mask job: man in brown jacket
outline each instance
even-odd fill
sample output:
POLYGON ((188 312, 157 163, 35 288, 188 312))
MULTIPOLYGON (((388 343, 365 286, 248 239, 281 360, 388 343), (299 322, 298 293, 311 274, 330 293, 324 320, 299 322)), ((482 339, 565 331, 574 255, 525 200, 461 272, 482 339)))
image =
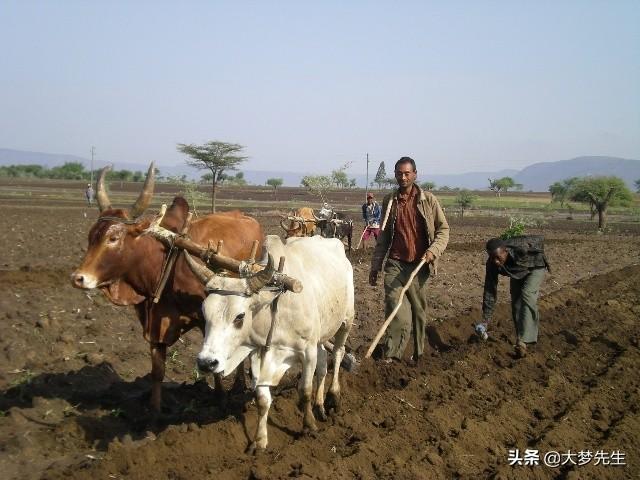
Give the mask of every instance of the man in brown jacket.
POLYGON ((393 321, 389 325, 383 347, 383 354, 386 359, 401 359, 413 329, 414 349, 413 357, 416 361, 423 353, 426 323, 426 284, 431 271, 435 272, 437 259, 444 251, 447 245, 449 236, 449 226, 442 210, 435 196, 415 185, 417 174, 415 161, 409 157, 403 157, 395 163, 394 173, 399 189, 385 196, 382 206, 383 220, 381 231, 372 259, 369 283, 374 287, 377 283, 377 277, 384 264, 385 316, 390 314, 399 301, 399 294, 413 271, 424 257, 429 267, 424 266, 415 277, 405 294, 406 298, 393 321))

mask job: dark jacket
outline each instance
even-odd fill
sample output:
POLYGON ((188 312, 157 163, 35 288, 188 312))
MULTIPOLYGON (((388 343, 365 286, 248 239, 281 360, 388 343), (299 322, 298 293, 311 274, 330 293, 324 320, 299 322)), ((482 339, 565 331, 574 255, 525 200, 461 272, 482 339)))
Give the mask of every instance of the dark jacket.
POLYGON ((483 318, 488 321, 493 313, 497 298, 498 275, 506 276, 518 280, 524 279, 532 269, 545 268, 550 272, 550 267, 544 252, 543 236, 518 236, 507 239, 505 247, 509 255, 506 262, 502 267, 498 267, 488 259, 486 265, 483 299, 483 318))

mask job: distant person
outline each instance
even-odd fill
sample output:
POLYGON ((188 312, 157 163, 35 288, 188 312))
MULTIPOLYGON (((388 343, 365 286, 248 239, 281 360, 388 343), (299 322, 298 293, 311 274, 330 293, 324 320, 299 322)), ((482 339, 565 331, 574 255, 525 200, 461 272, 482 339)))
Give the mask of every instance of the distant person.
POLYGON ((366 246, 367 240, 373 236, 376 241, 377 241, 380 232, 381 212, 381 206, 375 201, 374 196, 370 191, 366 197, 366 202, 362 206, 362 215, 365 222, 365 228, 362 235, 362 241, 364 241, 366 246))
POLYGON ((486 266, 483 300, 483 322, 476 325, 476 331, 482 338, 487 339, 487 327, 493 313, 497 296, 498 275, 510 276, 511 311, 516 333, 515 353, 518 358, 526 357, 527 345, 537 343, 539 327, 539 314, 537 302, 539 295, 540 286, 544 277, 545 269, 551 271, 544 252, 543 236, 517 236, 506 240, 495 238, 490 239, 486 244, 486 250, 489 256, 486 266))
POLYGON ((384 268, 385 316, 390 315, 400 300, 399 295, 408 280, 423 259, 427 262, 418 272, 404 295, 406 297, 396 315, 389 325, 383 344, 384 361, 400 360, 409 342, 410 334, 413 329, 414 345, 413 359, 417 361, 423 352, 426 329, 426 315, 427 283, 431 269, 435 269, 436 260, 445 250, 449 237, 449 225, 435 196, 416 185, 417 172, 415 161, 409 157, 402 157, 395 163, 394 174, 399 188, 384 197, 382 207, 384 214, 379 238, 372 257, 369 282, 372 287, 376 285, 379 272, 384 268))
POLYGON ((331 206, 326 202, 324 202, 319 212, 319 217, 324 219, 327 220, 331 220, 333 217, 333 210, 331 206))
POLYGON ((85 194, 86 200, 88 205, 91 206, 95 197, 95 193, 93 188, 91 184, 87 184, 87 189, 86 187, 85 194))

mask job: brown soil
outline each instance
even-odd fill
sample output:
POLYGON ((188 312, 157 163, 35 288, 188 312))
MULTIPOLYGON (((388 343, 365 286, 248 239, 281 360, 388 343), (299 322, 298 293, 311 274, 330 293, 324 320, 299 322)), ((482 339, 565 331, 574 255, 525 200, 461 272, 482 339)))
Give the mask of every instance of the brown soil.
MULTIPOLYGON (((408 362, 386 365, 364 360, 355 373, 342 373, 344 397, 342 412, 331 417, 314 437, 301 436, 302 417, 296 406, 296 371, 289 374, 275 391, 269 426, 270 448, 254 458, 243 453, 255 426, 256 410, 248 395, 235 396, 224 405, 205 381, 194 381, 194 361, 202 338, 193 331, 171 349, 165 385, 165 409, 156 417, 146 409, 150 365, 147 348, 132 310, 112 306, 100 294, 72 289, 68 276, 81 259, 92 218, 83 218, 81 205, 11 205, 0 220, 0 287, 0 320, 4 328, 0 346, 0 463, 3 478, 31 479, 94 478, 174 479, 329 478, 449 479, 454 478, 637 478, 640 474, 639 353, 640 335, 640 241, 634 224, 610 235, 597 235, 570 221, 546 226, 543 230, 553 271, 545 280, 541 302, 542 330, 540 341, 525 359, 518 360, 512 355, 513 328, 509 315, 507 282, 501 281, 499 306, 488 343, 476 343, 471 325, 479 318, 483 273, 483 241, 503 229, 505 219, 473 218, 452 222, 451 243, 440 264, 439 275, 431 280, 429 344, 425 357, 415 366, 408 362), (622 450, 628 466, 509 467, 506 460, 510 448, 548 450, 622 450)), ((360 359, 383 319, 382 289, 366 285, 370 250, 354 252, 357 316, 348 345, 360 359)), ((276 216, 259 216, 268 233, 279 233, 276 216)))

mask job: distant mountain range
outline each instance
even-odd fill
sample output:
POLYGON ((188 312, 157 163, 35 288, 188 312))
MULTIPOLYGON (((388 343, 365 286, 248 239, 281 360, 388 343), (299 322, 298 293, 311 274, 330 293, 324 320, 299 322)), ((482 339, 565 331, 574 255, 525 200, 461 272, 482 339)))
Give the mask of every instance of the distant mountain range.
POLYGON ((617 176, 623 179, 631 189, 635 189, 634 182, 640 178, 640 160, 626 159, 616 157, 600 156, 583 156, 568 160, 536 163, 524 168, 514 176, 515 182, 523 184, 525 190, 542 191, 547 191, 550 184, 571 177, 594 176, 617 176))
MULTIPOLYGON (((434 181, 438 187, 446 186, 474 189, 488 189, 488 178, 513 177, 516 182, 522 184, 525 191, 547 191, 549 186, 553 183, 570 177, 581 176, 615 175, 625 180, 629 187, 633 189, 635 180, 640 179, 640 160, 603 156, 583 156, 568 160, 535 163, 521 170, 509 169, 491 172, 471 172, 459 174, 431 175, 420 174, 420 181, 434 181)), ((43 153, 0 148, 0 165, 23 164, 37 164, 49 167, 59 166, 67 162, 80 162, 90 169, 90 160, 72 155, 43 153)), ((313 173, 282 171, 263 171, 240 169, 244 174, 245 179, 251 184, 264 185, 268 178, 282 178, 285 186, 298 186, 303 176, 313 173)), ((158 166, 162 175, 186 175, 190 178, 198 178, 205 172, 199 171, 184 164, 171 166, 163 165, 158 166)), ((149 164, 139 164, 112 162, 117 170, 145 171, 149 164)), ((364 187, 366 179, 365 174, 349 174, 349 178, 355 178, 359 187, 364 187)), ((99 168, 108 163, 103 161, 96 161, 94 167, 99 168)), ((370 172, 370 182, 375 175, 375 171, 370 172)), ((387 164, 387 171, 392 167, 387 164)))

